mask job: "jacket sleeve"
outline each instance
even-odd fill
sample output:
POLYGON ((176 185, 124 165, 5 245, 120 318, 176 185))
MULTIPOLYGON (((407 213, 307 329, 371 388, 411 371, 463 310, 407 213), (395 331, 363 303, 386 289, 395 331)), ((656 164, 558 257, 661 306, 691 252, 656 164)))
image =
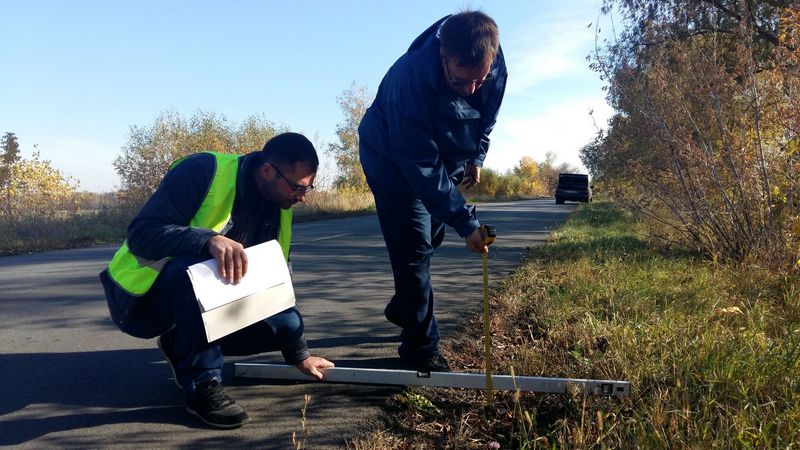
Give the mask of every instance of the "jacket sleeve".
POLYGON ((396 85, 393 93, 394 101, 386 102, 389 137, 391 149, 390 156, 401 170, 416 194, 433 216, 454 228, 461 237, 465 237, 479 227, 474 207, 466 205, 464 198, 449 178, 436 143, 432 126, 434 120, 432 108, 424 102, 409 84, 403 82, 400 86, 396 85))
MULTIPOLYGON (((474 159, 469 162, 477 167, 482 167, 487 154, 490 142, 488 135, 492 129, 488 129, 488 130, 484 132, 481 138, 478 153, 474 159)), ((493 128, 494 123, 492 123, 493 128)))
POLYGON ((293 344, 288 347, 281 349, 281 352, 287 364, 294 365, 310 357, 310 354, 305 337, 303 335, 293 344))
POLYGON ((157 189, 145 204, 128 227, 127 242, 131 252, 140 257, 153 260, 187 254, 194 255, 202 255, 207 251, 206 244, 211 237, 217 234, 213 230, 190 227, 189 223, 199 209, 210 187, 214 175, 215 163, 213 155, 207 154, 197 154, 187 158, 168 172, 157 189))

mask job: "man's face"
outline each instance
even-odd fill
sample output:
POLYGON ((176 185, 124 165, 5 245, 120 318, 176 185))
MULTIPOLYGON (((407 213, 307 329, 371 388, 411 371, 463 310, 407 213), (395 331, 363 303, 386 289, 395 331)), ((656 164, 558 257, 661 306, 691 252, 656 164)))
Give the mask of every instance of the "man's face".
POLYGON ((260 169, 257 184, 262 197, 266 200, 277 204, 283 209, 287 209, 298 202, 304 202, 306 194, 314 188, 313 183, 316 173, 306 163, 298 163, 291 166, 281 166, 270 163, 264 163, 260 169))
POLYGON ((456 92, 459 96, 467 97, 473 95, 486 81, 490 79, 490 73, 492 58, 476 66, 460 66, 458 58, 454 57, 447 58, 442 51, 441 56, 441 62, 445 79, 452 90, 456 92))

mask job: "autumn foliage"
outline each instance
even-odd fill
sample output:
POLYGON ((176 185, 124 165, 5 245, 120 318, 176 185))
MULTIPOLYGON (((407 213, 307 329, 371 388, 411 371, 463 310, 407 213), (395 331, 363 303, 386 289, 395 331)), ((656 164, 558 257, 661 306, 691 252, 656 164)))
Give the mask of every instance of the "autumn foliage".
POLYGON ((529 156, 523 156, 518 163, 510 170, 503 173, 489 168, 482 168, 481 173, 481 182, 470 189, 464 191, 465 196, 471 199, 480 201, 491 200, 534 198, 552 196, 556 188, 559 172, 578 172, 578 169, 566 163, 556 163, 554 154, 548 152, 543 161, 538 162, 529 156))
POLYGON ((34 151, 30 158, 23 158, 20 153, 16 136, 11 132, 4 134, 2 146, 2 158, 0 162, 0 218, 5 222, 15 223, 25 218, 36 217, 47 217, 75 210, 75 194, 79 183, 53 167, 49 161, 42 158, 38 150, 34 151))
POLYGON ((187 120, 178 113, 173 111, 163 112, 150 126, 131 126, 130 137, 113 164, 121 180, 121 193, 123 200, 131 204, 142 204, 155 190, 172 163, 189 154, 206 151, 226 153, 242 154, 261 149, 266 141, 275 135, 286 130, 259 116, 252 116, 239 123, 229 121, 225 116, 206 112, 198 112, 187 120))
POLYGON ((667 2, 653 1, 607 0, 603 12, 621 15, 625 28, 616 40, 597 50, 592 66, 609 82, 608 98, 616 111, 606 130, 582 150, 582 160, 594 177, 601 180, 621 202, 647 219, 654 235, 701 250, 716 259, 740 262, 755 261, 775 268, 800 265, 800 129, 798 90, 800 86, 800 9, 795 2, 678 0, 667 2))

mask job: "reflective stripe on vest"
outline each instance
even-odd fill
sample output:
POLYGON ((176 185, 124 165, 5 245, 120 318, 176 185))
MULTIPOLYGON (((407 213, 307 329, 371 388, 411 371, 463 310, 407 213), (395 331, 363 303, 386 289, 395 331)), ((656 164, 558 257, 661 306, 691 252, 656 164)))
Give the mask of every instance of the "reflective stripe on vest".
MULTIPOLYGON (((211 184, 204 200, 189 225, 193 227, 209 229, 219 233, 230 220, 235 197, 239 155, 235 155, 210 152, 215 158, 215 169, 211 184)), ((134 296, 144 295, 151 288, 162 268, 172 258, 165 258, 158 260, 146 260, 133 255, 128 248, 126 240, 109 263, 108 271, 111 278, 121 289, 134 296)), ((292 210, 280 210, 280 219, 278 240, 287 261, 290 249, 292 210)), ((172 165, 171 169, 181 162, 182 159, 172 165)))

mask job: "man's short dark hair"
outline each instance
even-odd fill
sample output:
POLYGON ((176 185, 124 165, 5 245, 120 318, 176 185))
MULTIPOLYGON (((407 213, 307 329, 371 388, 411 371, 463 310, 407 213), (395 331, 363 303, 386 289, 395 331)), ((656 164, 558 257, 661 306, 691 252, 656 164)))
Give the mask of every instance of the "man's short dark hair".
POLYGON ((460 66, 474 67, 494 58, 499 47, 499 35, 498 28, 494 20, 483 12, 477 11, 464 11, 448 18, 442 25, 439 31, 440 43, 446 57, 456 57, 460 66))
POLYGON ((291 132, 286 132, 275 136, 267 141, 261 151, 261 161, 267 162, 285 167, 293 167, 299 163, 305 164, 314 171, 318 169, 319 161, 314 145, 302 134, 291 132))

